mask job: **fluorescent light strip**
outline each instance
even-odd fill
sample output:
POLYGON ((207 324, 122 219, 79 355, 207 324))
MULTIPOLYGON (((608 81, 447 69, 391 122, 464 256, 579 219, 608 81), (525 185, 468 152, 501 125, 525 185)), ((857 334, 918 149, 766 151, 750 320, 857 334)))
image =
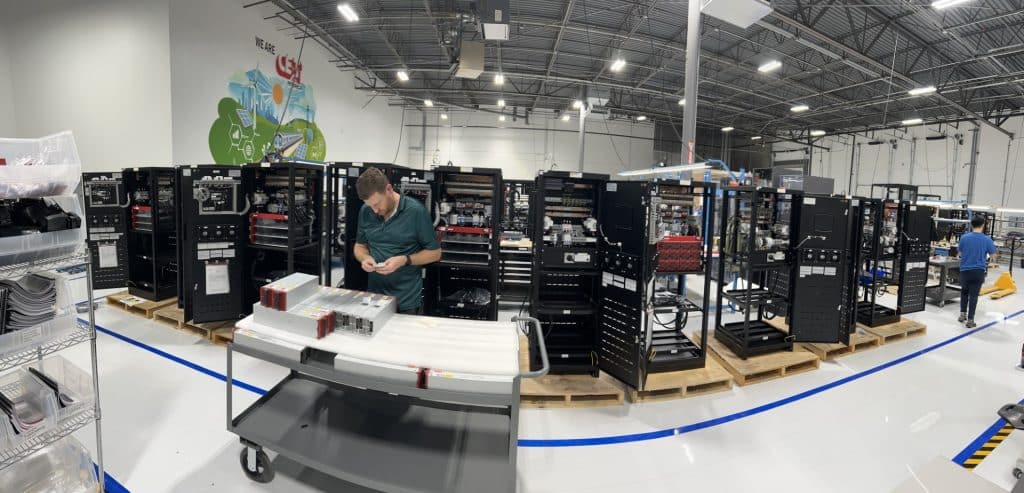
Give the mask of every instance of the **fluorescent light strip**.
POLYGON ((640 115, 636 117, 637 122, 638 121, 643 121, 647 120, 647 116, 643 115, 640 115))
POLYGON ((932 93, 936 92, 936 86, 927 86, 925 87, 921 87, 912 89, 908 91, 908 94, 912 96, 918 96, 932 93))
POLYGON ((403 70, 401 70, 396 73, 397 77, 400 81, 407 81, 409 80, 409 76, 407 72, 403 70))
POLYGON ((497 102, 497 106, 500 107, 505 107, 506 105, 505 100, 501 99, 500 98, 497 102))
POLYGON ((614 72, 620 72, 625 66, 627 62, 623 59, 619 58, 614 61, 610 66, 610 70, 614 72))
POLYGON ((990 210, 993 208, 990 206, 982 205, 978 205, 968 204, 967 207, 970 210, 978 210, 983 211, 990 210))
POLYGON ((919 118, 914 118, 912 119, 908 119, 901 122, 902 125, 907 126, 918 125, 923 123, 923 119, 919 118))
POLYGON ((800 104, 802 105, 798 105, 791 107, 790 111, 796 113, 800 113, 808 111, 810 108, 809 106, 805 104, 800 104))
POLYGON ((617 176, 643 176, 664 174, 705 169, 710 168, 710 166, 704 163, 696 163, 694 164, 690 164, 650 168, 651 169, 634 170, 619 172, 617 176))
POLYGON ((935 0, 930 6, 936 9, 940 10, 960 4, 965 3, 970 0, 935 0))
POLYGON ((1020 214, 1024 214, 1024 209, 1004 208, 997 208, 997 212, 1003 213, 1020 214))
POLYGON ((810 133, 811 136, 819 137, 821 136, 825 136, 827 132, 823 130, 811 130, 810 133))
POLYGON ((347 3, 343 3, 338 5, 338 10, 347 21, 351 22, 355 22, 359 20, 359 17, 352 7, 347 3))
POLYGON ((433 107, 433 103, 432 100, 428 99, 425 99, 423 102, 425 107, 433 107))
POLYGON ((501 73, 496 73, 494 79, 495 84, 500 86, 504 84, 504 75, 501 73))
POLYGON ((687 105, 686 104, 686 100, 685 99, 681 99, 678 101, 678 105, 683 106, 687 105))
POLYGON ((569 114, 564 114, 561 116, 561 120, 564 122, 566 122, 570 121, 570 117, 571 118, 569 114))
POLYGON ((734 127, 728 126, 730 127, 723 127, 721 130, 722 132, 726 132, 727 133, 732 131, 735 130, 734 127))
POLYGON ((776 70, 782 66, 781 62, 777 60, 772 60, 758 67, 758 71, 762 73, 767 73, 776 70))
POLYGON ((446 120, 448 119, 448 115, 444 113, 443 112, 440 116, 440 117, 442 120, 446 120))
POLYGON ((752 141, 761 140, 762 138, 762 136, 754 136, 750 138, 752 141))
POLYGON ((498 119, 498 120, 502 122, 506 121, 506 117, 504 115, 500 115, 498 119))
POLYGON ((573 103, 572 107, 575 109, 581 109, 583 105, 583 102, 580 100, 575 100, 573 103))

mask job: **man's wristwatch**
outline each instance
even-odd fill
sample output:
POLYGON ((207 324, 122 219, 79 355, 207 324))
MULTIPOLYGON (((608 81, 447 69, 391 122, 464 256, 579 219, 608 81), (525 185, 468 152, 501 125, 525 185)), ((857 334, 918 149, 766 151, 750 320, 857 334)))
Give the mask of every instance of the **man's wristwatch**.
POLYGON ((413 265, 412 259, 410 255, 406 255, 407 265, 413 265))

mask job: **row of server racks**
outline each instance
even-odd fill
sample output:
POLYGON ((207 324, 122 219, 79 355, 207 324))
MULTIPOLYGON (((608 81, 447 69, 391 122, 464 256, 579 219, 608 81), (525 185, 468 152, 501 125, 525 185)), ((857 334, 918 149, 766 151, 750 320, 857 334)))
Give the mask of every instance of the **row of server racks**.
POLYGON ((149 300, 161 300, 176 296, 185 320, 199 323, 243 318, 257 299, 259 286, 294 272, 320 275, 323 252, 323 166, 307 163, 261 163, 241 166, 207 165, 124 169, 120 172, 83 174, 85 209, 96 288, 127 287, 130 294, 149 300))
POLYGON ((924 310, 934 209, 916 205, 916 197, 907 185, 878 185, 887 191, 882 198, 855 198, 809 194, 772 188, 728 187, 723 192, 721 213, 719 280, 714 337, 742 359, 792 348, 795 342, 847 344, 858 323, 873 327, 898 321, 901 315, 924 310), (896 306, 885 306, 880 299, 884 286, 897 286, 896 306), (783 317, 785 324, 768 323, 776 317, 783 317))

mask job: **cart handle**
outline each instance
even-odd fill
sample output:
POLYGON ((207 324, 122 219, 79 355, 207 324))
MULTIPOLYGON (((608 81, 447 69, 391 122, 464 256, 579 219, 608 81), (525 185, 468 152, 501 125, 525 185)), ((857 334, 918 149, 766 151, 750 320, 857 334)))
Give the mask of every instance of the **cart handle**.
POLYGON ((539 348, 542 361, 542 369, 520 374, 521 378, 538 378, 547 374, 550 369, 550 365, 544 339, 539 320, 532 317, 514 316, 512 320, 523 334, 529 336, 529 330, 525 329, 528 324, 533 326, 536 329, 539 348))

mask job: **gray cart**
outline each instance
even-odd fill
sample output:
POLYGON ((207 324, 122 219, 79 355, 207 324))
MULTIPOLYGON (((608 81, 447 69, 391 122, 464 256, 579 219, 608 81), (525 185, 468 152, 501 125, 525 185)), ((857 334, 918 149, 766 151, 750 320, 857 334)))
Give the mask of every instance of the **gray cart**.
POLYGON ((952 280, 958 284, 959 282, 959 270, 960 260, 956 258, 946 258, 942 259, 929 259, 928 265, 939 269, 939 284, 926 287, 926 296, 928 301, 937 306, 944 307, 947 302, 954 301, 960 298, 961 290, 960 286, 949 282, 952 280))
POLYGON ((538 320, 518 316, 513 320, 521 331, 536 330, 543 360, 543 369, 515 377, 510 395, 416 388, 334 369, 334 354, 312 351, 303 363, 251 348, 229 344, 227 351, 227 430, 238 435, 243 446, 240 456, 241 468, 252 481, 271 482, 275 473, 263 447, 270 449, 292 460, 354 484, 381 491, 399 493, 444 492, 475 493, 486 491, 516 492, 517 435, 521 378, 540 378, 550 369, 538 320), (291 369, 290 374, 237 417, 233 415, 232 353, 237 352, 291 369))

